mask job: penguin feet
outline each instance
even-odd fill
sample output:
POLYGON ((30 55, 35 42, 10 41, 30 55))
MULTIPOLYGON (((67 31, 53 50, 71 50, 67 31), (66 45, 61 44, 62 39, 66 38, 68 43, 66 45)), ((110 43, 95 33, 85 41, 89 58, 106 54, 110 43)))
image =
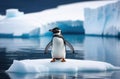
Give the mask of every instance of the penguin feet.
POLYGON ((61 61, 62 62, 66 62, 66 61, 63 57, 61 61))
POLYGON ((54 57, 51 61, 51 62, 55 62, 55 58, 54 57))
MULTIPOLYGON (((61 62, 66 62, 65 58, 63 58, 62 57, 61 62)), ((54 58, 50 61, 53 62, 57 61, 56 60, 56 58, 54 58)))

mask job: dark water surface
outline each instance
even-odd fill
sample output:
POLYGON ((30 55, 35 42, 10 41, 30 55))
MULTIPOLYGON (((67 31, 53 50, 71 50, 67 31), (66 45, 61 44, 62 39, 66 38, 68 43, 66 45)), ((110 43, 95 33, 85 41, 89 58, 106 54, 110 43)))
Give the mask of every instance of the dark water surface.
MULTIPOLYGON (((0 79, 120 79, 120 71, 104 72, 90 72, 66 73, 46 73, 28 74, 23 74, 9 73, 5 73, 5 69, 6 71, 12 63, 13 61, 13 60, 34 59, 51 58, 51 57, 50 53, 46 54, 47 55, 43 54, 45 46, 47 45, 51 38, 50 36, 44 36, 46 37, 34 38, 27 39, 15 38, 0 38, 0 79)), ((86 36, 76 35, 64 35, 65 39, 69 41, 73 46, 75 49, 75 54, 70 53, 69 48, 67 48, 67 58, 77 59, 88 60, 94 60, 107 62, 112 64, 116 66, 120 66, 120 39, 115 38, 97 37, 86 36)))

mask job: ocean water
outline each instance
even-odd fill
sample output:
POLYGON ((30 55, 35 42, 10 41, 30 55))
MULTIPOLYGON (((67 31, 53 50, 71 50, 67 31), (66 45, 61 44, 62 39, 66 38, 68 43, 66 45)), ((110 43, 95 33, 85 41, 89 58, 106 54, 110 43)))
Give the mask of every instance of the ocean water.
MULTIPOLYGON (((46 45, 50 42, 52 37, 50 36, 43 36, 45 37, 35 38, 24 39, 20 38, 0 38, 0 79, 120 79, 120 71, 104 72, 87 72, 69 73, 45 73, 23 74, 9 73, 5 73, 5 69, 6 71, 12 63, 14 59, 18 60, 29 59, 38 59, 47 58, 51 58, 51 56, 49 52, 47 55, 44 55, 44 49, 46 45)), ((107 62, 112 64, 116 66, 120 66, 120 39, 111 37, 101 37, 77 35, 64 35, 64 38, 70 42, 73 46, 75 50, 75 54, 72 54, 67 46, 67 58, 77 59, 84 60, 94 60, 107 62)))

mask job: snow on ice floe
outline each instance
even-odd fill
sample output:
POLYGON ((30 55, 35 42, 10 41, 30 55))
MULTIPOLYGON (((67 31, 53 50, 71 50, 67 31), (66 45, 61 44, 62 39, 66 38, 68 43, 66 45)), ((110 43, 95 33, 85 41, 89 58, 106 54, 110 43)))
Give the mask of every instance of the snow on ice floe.
POLYGON ((51 64, 50 60, 52 59, 35 59, 33 60, 25 60, 17 61, 19 60, 14 60, 12 65, 10 67, 6 72, 10 72, 21 73, 33 73, 48 72, 79 72, 77 71, 88 72, 86 71, 93 72, 108 71, 119 69, 120 69, 119 67, 116 67, 108 63, 104 62, 97 61, 83 60, 67 59, 66 58, 66 62, 59 62, 61 61, 52 62, 51 64))

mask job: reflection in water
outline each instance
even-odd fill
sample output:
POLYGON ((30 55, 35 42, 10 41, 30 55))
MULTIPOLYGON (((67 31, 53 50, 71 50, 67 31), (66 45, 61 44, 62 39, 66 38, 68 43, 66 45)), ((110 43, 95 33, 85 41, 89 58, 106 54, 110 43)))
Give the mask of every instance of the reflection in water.
POLYGON ((78 72, 80 73, 43 73, 31 74, 33 73, 29 74, 23 74, 17 73, 19 74, 13 73, 8 73, 8 74, 10 77, 10 79, 105 79, 103 78, 111 79, 111 77, 114 72, 106 72, 92 73, 84 73, 80 72, 82 73, 78 72))
POLYGON ((106 57, 104 58, 106 58, 106 62, 112 63, 113 65, 120 66, 120 60, 119 62, 120 58, 120 40, 118 39, 113 38, 113 39, 108 38, 104 38, 104 42, 103 40, 104 45, 104 49, 106 57))
MULTIPOLYGON (((85 59, 95 60, 102 61, 106 61, 115 65, 116 65, 120 66, 120 63, 118 63, 120 58, 120 47, 119 49, 120 45, 120 40, 115 38, 107 38, 97 37, 93 37, 78 35, 66 35, 64 36, 66 40, 67 40, 72 44, 76 51, 77 50, 83 50, 85 55, 85 59)), ((28 39, 19 39, 21 38, 14 39, 10 38, 8 39, 4 38, 0 38, 0 47, 4 47, 7 48, 8 51, 13 51, 20 50, 21 48, 38 49, 43 49, 43 51, 45 47, 51 39, 52 38, 51 36, 47 36, 47 37, 34 38, 28 39)))
POLYGON ((119 49, 120 45, 120 40, 119 40, 116 38, 108 38, 94 37, 85 37, 84 47, 85 49, 84 55, 85 53, 85 59, 93 60, 104 61, 112 64, 116 66, 120 66, 120 61, 119 63, 120 55, 120 47, 119 49))
POLYGON ((15 51, 20 49, 21 48, 36 48, 40 47, 40 39, 30 38, 32 39, 28 39, 14 38, 16 39, 8 38, 0 38, 0 48, 5 48, 3 47, 7 48, 7 51, 15 51))
MULTIPOLYGON (((120 66, 120 61, 119 63, 120 57, 120 40, 116 38, 94 37, 78 35, 64 35, 65 39, 69 41, 73 46, 75 49, 76 50, 82 50, 82 51, 84 54, 84 59, 88 60, 92 60, 103 61, 110 63, 116 66, 120 66)), ((29 58, 32 59, 32 57, 36 58, 43 58, 38 55, 39 54, 41 49, 44 50, 45 47, 51 39, 53 37, 49 36, 45 36, 47 37, 33 38, 28 39, 14 38, 15 39, 9 38, 0 38, 0 48, 6 48, 7 50, 7 54, 0 52, 1 53, 0 58, 0 75, 4 73, 1 72, 1 70, 7 69, 12 63, 12 61, 16 56, 17 58, 15 59, 25 59, 29 58), (24 57, 20 58, 21 53, 20 55, 18 52, 15 54, 13 52, 14 51, 22 50, 23 54, 23 56, 24 57), (24 52, 27 50, 35 50, 31 52, 29 56, 24 52), (15 57, 8 58, 11 57, 6 55, 11 55, 9 51, 12 51, 13 54, 11 54, 15 57), (8 61, 9 58, 11 61, 8 61), (37 53, 34 52, 36 51, 37 53)), ((119 75, 120 73, 119 71, 112 74, 113 72, 95 73, 50 73, 32 74, 22 74, 8 73, 11 79, 57 79, 55 78, 60 79, 95 79, 120 79, 119 75)), ((67 54, 69 57, 67 58, 72 58, 77 59, 82 55, 80 54, 79 53, 74 56, 67 54)), ((1 75, 0 77, 1 79, 1 75)))
MULTIPOLYGON (((46 37, 35 38, 25 39, 17 38, 11 39, 13 38, 0 38, 0 49, 2 47, 3 49, 3 47, 7 48, 8 51, 13 51, 20 50, 22 48, 29 48, 34 49, 32 48, 37 49, 44 49, 47 44, 51 41, 52 37, 50 36, 44 36, 46 37)), ((68 40, 71 44, 72 42, 72 44, 76 50, 81 48, 81 50, 83 46, 84 36, 76 35, 66 35, 64 36, 66 40, 68 40)))
MULTIPOLYGON (((64 38, 70 42, 73 46, 75 49, 76 50, 82 50, 84 53, 84 59, 90 60, 94 60, 103 61, 110 63, 117 66, 120 66, 119 60, 120 58, 120 40, 116 38, 108 38, 98 37, 94 37, 79 35, 65 35, 64 38)), ((40 49, 44 50, 45 47, 52 38, 51 36, 44 36, 46 37, 34 38, 26 39, 16 38, 14 39, 10 38, 8 39, 4 38, 0 38, 0 48, 2 47, 3 49, 3 47, 7 48, 7 51, 14 51, 23 49, 27 48, 25 49, 36 49, 40 50, 40 49)), ((79 57, 79 53, 78 55, 75 57, 79 57)), ((68 47, 67 49, 69 49, 68 47)))
POLYGON ((105 54, 103 44, 103 39, 98 37, 90 38, 92 37, 86 37, 85 40, 84 44, 85 48, 85 59, 96 60, 105 61, 105 54))

